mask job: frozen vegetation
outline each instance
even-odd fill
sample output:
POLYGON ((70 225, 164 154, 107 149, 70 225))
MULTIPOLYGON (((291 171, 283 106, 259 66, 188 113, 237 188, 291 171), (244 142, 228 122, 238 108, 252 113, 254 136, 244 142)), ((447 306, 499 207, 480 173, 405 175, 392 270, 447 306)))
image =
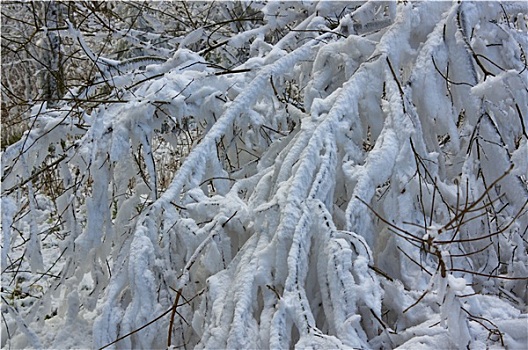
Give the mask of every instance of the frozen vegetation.
MULTIPOLYGON (((101 32, 109 29, 68 14, 58 26, 43 29, 50 43, 61 43, 49 33, 59 33, 64 50, 75 50, 94 78, 67 88, 55 99, 58 84, 46 100, 33 101, 26 117, 27 131, 2 151, 2 248, 2 348, 153 348, 255 349, 259 348, 368 349, 526 349, 528 345, 528 66, 527 6, 522 2, 348 2, 243 2, 207 3, 147 3, 129 16, 140 18, 141 28, 114 20, 111 41, 124 40, 130 57, 120 55, 85 31, 88 23, 101 32), (174 29, 176 18, 186 17, 188 28, 174 29), (172 20, 161 15, 180 10, 172 20)), ((50 72, 58 72, 57 63, 49 56, 50 72)), ((128 3, 116 3, 102 17, 128 3)), ((2 83, 2 98, 11 97, 2 83)))

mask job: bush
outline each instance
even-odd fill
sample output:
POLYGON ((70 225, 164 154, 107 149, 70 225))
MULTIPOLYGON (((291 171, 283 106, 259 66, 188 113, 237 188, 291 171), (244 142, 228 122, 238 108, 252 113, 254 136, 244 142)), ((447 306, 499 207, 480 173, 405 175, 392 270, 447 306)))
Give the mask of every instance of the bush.
POLYGON ((135 348, 191 347, 206 348, 332 348, 457 347, 520 346, 527 340, 521 329, 525 326, 527 289, 528 172, 526 18, 522 3, 478 2, 369 2, 170 3, 115 3, 104 8, 85 9, 86 21, 97 13, 116 20, 106 39, 129 41, 127 55, 106 51, 87 41, 82 17, 71 17, 60 32, 79 52, 94 75, 82 86, 69 88, 57 101, 33 102, 27 132, 2 153, 2 252, 5 344, 15 347, 68 346, 135 348), (69 338, 84 332, 90 343, 69 338), (60 324, 61 330, 49 333, 50 326, 60 324))

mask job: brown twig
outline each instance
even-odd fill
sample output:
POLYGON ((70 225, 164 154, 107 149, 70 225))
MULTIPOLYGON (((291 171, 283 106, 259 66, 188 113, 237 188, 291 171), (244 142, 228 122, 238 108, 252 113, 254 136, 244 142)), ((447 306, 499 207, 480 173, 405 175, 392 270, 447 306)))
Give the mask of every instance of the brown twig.
POLYGON ((99 350, 105 349, 106 348, 140 331, 145 328, 154 323, 165 316, 166 315, 173 311, 173 307, 171 307, 171 308, 164 312, 160 315, 142 326, 141 327, 130 332, 118 338, 112 342, 107 344, 104 346, 98 349, 99 350))
POLYGON ((170 348, 172 343, 172 332, 174 324, 174 320, 176 312, 177 312, 178 302, 182 293, 182 288, 180 288, 180 289, 176 291, 177 295, 175 300, 171 309, 171 315, 169 324, 168 337, 168 348, 170 348))

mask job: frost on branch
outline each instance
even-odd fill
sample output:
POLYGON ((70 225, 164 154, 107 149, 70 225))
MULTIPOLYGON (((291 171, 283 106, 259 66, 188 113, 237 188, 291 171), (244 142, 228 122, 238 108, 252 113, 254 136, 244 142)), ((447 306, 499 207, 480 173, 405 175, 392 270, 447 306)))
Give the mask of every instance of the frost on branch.
MULTIPOLYGON (((70 115, 79 106, 65 101, 61 108, 33 108, 34 127, 3 153, 3 238, 2 261, 6 272, 28 263, 34 273, 45 272, 42 251, 46 239, 36 233, 45 225, 38 211, 43 191, 35 174, 48 165, 60 180, 61 193, 53 201, 59 230, 62 267, 27 313, 23 327, 21 313, 11 306, 7 310, 9 332, 34 343, 53 302, 69 303, 59 316, 93 321, 93 347, 140 348, 188 347, 207 348, 406 348, 425 344, 431 348, 521 347, 527 339, 520 330, 526 322, 527 277, 528 183, 526 26, 521 3, 477 2, 429 2, 403 3, 370 1, 362 3, 341 2, 253 4, 245 10, 260 21, 231 23, 229 37, 210 47, 207 25, 182 38, 180 47, 163 62, 157 59, 112 61, 93 57, 94 64, 128 68, 101 70, 99 78, 110 84, 119 103, 106 102, 84 111, 82 128, 70 115), (22 232, 26 254, 15 262, 15 231, 22 232), (53 158, 41 150, 52 147, 55 151, 53 158)), ((235 11, 233 3, 221 3, 219 13, 235 11)), ((69 33, 83 45, 82 34, 70 25, 69 33)))

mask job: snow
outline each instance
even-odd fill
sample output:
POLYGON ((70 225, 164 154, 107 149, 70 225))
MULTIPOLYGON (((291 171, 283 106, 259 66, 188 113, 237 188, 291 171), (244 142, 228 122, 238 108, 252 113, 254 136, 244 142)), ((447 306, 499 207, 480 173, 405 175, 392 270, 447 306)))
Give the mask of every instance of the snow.
MULTIPOLYGON (((528 262, 526 253, 528 148, 525 131, 528 95, 520 48, 527 29, 512 19, 521 10, 513 4, 402 2, 320 2, 191 3, 168 9, 161 3, 144 3, 163 11, 177 11, 186 31, 172 30, 173 42, 161 44, 168 26, 160 12, 138 13, 138 22, 153 25, 152 34, 116 23, 115 41, 123 35, 139 55, 119 59, 70 22, 65 33, 97 69, 82 98, 108 98, 108 102, 87 106, 64 100, 57 105, 35 104, 29 112, 33 127, 2 153, 2 348, 101 348, 122 337, 112 348, 291 348, 433 349, 444 348, 521 348, 526 345, 528 262), (159 57, 149 56, 156 44, 162 48, 159 57)), ((127 8, 128 4, 116 4, 116 12, 127 8)))
POLYGON ((2 221, 2 234, 3 244, 1 250, 1 266, 7 266, 7 256, 10 251, 11 241, 11 234, 10 229, 13 222, 13 218, 17 209, 16 203, 12 198, 8 197, 3 197, 1 201, 2 221))

